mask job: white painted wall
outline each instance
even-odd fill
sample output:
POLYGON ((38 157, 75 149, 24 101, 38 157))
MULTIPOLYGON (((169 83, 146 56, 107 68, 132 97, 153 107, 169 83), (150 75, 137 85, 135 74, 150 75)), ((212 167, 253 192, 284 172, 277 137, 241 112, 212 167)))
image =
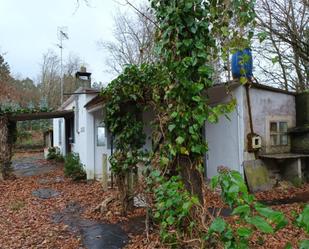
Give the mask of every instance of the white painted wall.
MULTIPOLYGON (((271 120, 283 121, 287 121, 289 128, 295 126, 296 113, 295 102, 295 96, 289 94, 260 89, 252 87, 249 91, 250 91, 250 99, 254 132, 262 137, 262 148, 261 153, 290 152, 290 145, 285 148, 280 148, 281 151, 271 148, 270 144, 269 125, 271 120)), ((246 92, 243 96, 244 108, 244 124, 245 128, 244 132, 245 136, 244 137, 245 141, 244 156, 245 160, 254 160, 253 153, 248 153, 247 150, 246 134, 250 133, 250 126, 249 119, 247 102, 246 97, 246 92)))
MULTIPOLYGON (((93 138, 93 118, 91 114, 84 108, 85 104, 89 102, 93 98, 97 95, 95 94, 76 94, 69 99, 69 101, 64 103, 63 110, 70 110, 74 109, 75 111, 74 115, 75 125, 74 129, 75 137, 74 143, 71 146, 72 152, 78 153, 80 157, 81 163, 85 165, 85 168, 88 173, 89 169, 94 167, 94 161, 93 157, 94 153, 93 138)), ((65 148, 65 121, 62 117, 61 119, 53 119, 54 141, 54 146, 59 147, 62 154, 64 155, 68 154, 65 148), (59 120, 61 120, 61 142, 60 144, 59 137, 59 120)), ((89 178, 93 179, 93 175, 89 174, 89 178)))
MULTIPOLYGON (((217 166, 225 166, 237 171, 242 172, 242 168, 243 155, 242 153, 244 144, 240 142, 243 141, 243 96, 243 91, 242 87, 237 87, 230 92, 237 101, 237 107, 232 113, 228 115, 229 119, 224 116, 221 116, 218 123, 213 124, 206 122, 205 127, 206 139, 208 143, 208 151, 206 155, 207 178, 211 178, 212 176, 217 175, 217 166)), ((225 103, 231 100, 231 95, 226 94, 226 88, 219 88, 212 92, 210 97, 210 101, 214 101, 216 103, 225 103), (219 100, 218 96, 221 96, 219 100)))
POLYGON ((58 147, 60 149, 60 153, 63 155, 65 155, 65 131, 64 118, 55 118, 57 119, 53 119, 53 135, 54 147, 58 147), (60 133, 61 131, 61 135, 60 133))

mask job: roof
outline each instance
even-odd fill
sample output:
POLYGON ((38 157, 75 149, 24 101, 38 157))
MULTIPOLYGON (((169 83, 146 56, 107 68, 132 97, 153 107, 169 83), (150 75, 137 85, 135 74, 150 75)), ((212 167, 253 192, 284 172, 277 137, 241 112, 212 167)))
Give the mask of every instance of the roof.
MULTIPOLYGON (((252 89, 253 88, 260 89, 269 91, 281 93, 291 95, 296 95, 296 93, 271 86, 258 83, 254 82, 253 81, 250 85, 252 89)), ((234 80, 224 83, 215 84, 212 88, 222 87, 231 88, 235 88, 242 85, 238 80, 234 80)))
POLYGON ((86 104, 84 107, 87 109, 89 109, 99 105, 102 105, 105 99, 103 96, 99 95, 96 96, 96 97, 91 100, 87 103, 86 104))
POLYGON ((60 106, 59 110, 62 110, 67 106, 74 101, 75 98, 74 95, 81 94, 98 94, 100 91, 97 89, 85 87, 80 87, 75 91, 73 92, 75 93, 70 93, 65 95, 72 95, 60 106))
MULTIPOLYGON (((274 87, 253 82, 252 84, 251 82, 251 87, 253 88, 265 90, 275 92, 292 95, 297 95, 295 94, 297 93, 288 91, 274 87)), ((237 80, 231 80, 233 81, 228 81, 230 82, 216 84, 208 90, 214 90, 219 88, 223 88, 223 87, 227 89, 232 90, 240 86, 244 86, 237 80)), ((102 105, 105 100, 103 96, 97 95, 97 96, 88 102, 84 107, 88 109, 101 105, 102 105)))
POLYGON ((44 119, 63 118, 69 118, 73 116, 74 115, 74 111, 72 110, 63 110, 61 111, 57 110, 59 111, 45 112, 26 113, 14 114, 8 116, 8 117, 10 121, 18 121, 33 120, 44 119))

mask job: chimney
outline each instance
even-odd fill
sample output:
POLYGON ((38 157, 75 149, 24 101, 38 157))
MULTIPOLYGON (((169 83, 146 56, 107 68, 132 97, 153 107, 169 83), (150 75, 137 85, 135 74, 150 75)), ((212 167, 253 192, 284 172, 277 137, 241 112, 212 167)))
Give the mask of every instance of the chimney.
POLYGON ((91 88, 91 73, 87 72, 87 71, 86 67, 82 66, 81 65, 80 71, 77 71, 75 75, 76 79, 76 88, 83 87, 91 88))

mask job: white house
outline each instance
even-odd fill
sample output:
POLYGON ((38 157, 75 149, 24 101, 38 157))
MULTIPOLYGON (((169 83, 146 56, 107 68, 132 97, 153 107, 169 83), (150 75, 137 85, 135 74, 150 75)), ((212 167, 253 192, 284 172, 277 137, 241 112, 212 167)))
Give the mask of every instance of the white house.
MULTIPOLYGON (((84 163, 87 175, 87 179, 100 179, 102 176, 103 155, 109 157, 113 150, 112 138, 111 135, 106 128, 103 119, 105 114, 102 99, 99 94, 99 91, 95 89, 81 87, 77 90, 64 102, 60 108, 60 110, 74 110, 74 117, 67 119, 61 118, 53 119, 53 144, 60 149, 61 154, 65 155, 71 152, 78 153, 82 164, 84 163)), ((145 150, 151 150, 151 131, 150 126, 145 126, 144 129, 147 136, 144 147, 145 150)), ((143 114, 144 123, 150 123, 150 113, 148 112, 143 114)), ((108 172, 110 173, 110 164, 107 159, 108 172)))
POLYGON ((98 91, 90 88, 85 88, 81 87, 70 96, 63 104, 60 108, 62 110, 74 110, 74 117, 71 119, 58 118, 53 120, 53 124, 54 136, 53 141, 55 147, 59 147, 62 154, 65 155, 71 152, 74 152, 79 154, 81 162, 86 166, 87 178, 92 179, 101 176, 102 162, 102 154, 110 155, 110 148, 108 148, 108 139, 103 122, 102 124, 102 107, 95 107, 88 110, 84 107, 87 103, 98 95, 98 91))
MULTIPOLYGON (((255 83, 252 83, 249 89, 235 81, 229 83, 217 85, 207 91, 211 105, 228 102, 234 97, 238 103, 234 111, 226 117, 222 116, 216 124, 205 123, 205 137, 208 142, 209 150, 205 156, 205 173, 208 179, 217 174, 217 167, 222 165, 243 173, 246 165, 262 161, 274 167, 278 154, 281 160, 292 160, 291 165, 296 160, 296 170, 293 174, 299 174, 299 164, 306 155, 291 154, 291 140, 288 133, 289 128, 295 127, 296 114, 295 103, 295 94, 275 88, 255 83)), ((88 88, 80 88, 61 106, 61 110, 69 110, 74 109, 74 119, 54 119, 54 146, 58 146, 64 155, 71 151, 79 154, 81 162, 85 165, 88 179, 100 178, 102 174, 102 155, 110 156, 113 150, 112 139, 103 122, 103 99, 98 95, 98 91, 88 88)), ((144 149, 151 150, 151 112, 143 113, 144 128, 147 138, 144 149)))

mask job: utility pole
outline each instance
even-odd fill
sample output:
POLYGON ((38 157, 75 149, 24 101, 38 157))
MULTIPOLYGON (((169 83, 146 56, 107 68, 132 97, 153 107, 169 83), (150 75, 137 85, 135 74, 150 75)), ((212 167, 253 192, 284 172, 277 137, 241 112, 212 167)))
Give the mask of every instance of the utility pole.
POLYGON ((63 104, 64 97, 64 93, 63 72, 63 41, 64 39, 68 40, 69 39, 67 29, 67 27, 58 27, 58 33, 57 31, 58 36, 59 44, 56 45, 60 48, 60 79, 61 97, 61 104, 63 104))

